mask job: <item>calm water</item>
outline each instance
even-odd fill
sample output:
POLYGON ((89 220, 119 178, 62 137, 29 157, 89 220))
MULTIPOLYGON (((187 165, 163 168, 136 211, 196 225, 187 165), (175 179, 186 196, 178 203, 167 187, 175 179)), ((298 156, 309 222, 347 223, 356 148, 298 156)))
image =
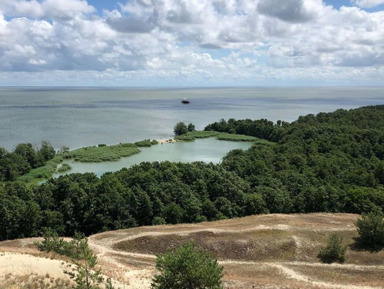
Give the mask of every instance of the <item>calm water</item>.
POLYGON ((0 89, 0 146, 12 150, 17 143, 26 142, 38 145, 43 140, 49 140, 56 149, 66 144, 72 149, 101 143, 114 144, 121 142, 131 142, 149 138, 154 139, 171 138, 173 133, 173 127, 178 121, 193 122, 197 129, 203 129, 207 124, 218 120, 231 118, 242 119, 246 118, 255 119, 266 118, 274 121, 278 120, 293 121, 299 116, 310 113, 327 112, 342 108, 349 109, 365 105, 384 104, 384 88, 347 88, 339 87, 337 88, 226 88, 204 89, 161 89, 157 90, 119 89, 58 89, 54 88, 36 89, 0 89), (188 105, 182 105, 181 100, 185 97, 192 102, 188 105))
MULTIPOLYGON (((140 153, 129 157, 123 158, 115 162, 91 163, 81 163, 72 161, 66 161, 72 168, 71 170, 65 173, 78 173, 93 172, 99 176, 106 172, 112 172, 117 171, 124 167, 128 167, 146 161, 152 162, 159 161, 187 162, 200 161, 216 163, 220 162, 223 156, 231 150, 236 149, 247 149, 251 147, 252 143, 244 142, 221 141, 214 138, 210 138, 208 139, 199 139, 194 142, 182 143, 169 143, 156 145, 149 148, 142 148, 140 153)), ((63 174, 56 174, 55 177, 57 177, 63 174)))

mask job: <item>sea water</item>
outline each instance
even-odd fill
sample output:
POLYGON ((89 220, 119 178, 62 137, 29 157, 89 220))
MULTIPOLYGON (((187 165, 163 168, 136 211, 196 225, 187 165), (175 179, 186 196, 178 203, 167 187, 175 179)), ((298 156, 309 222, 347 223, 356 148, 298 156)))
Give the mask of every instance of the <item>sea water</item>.
POLYGON ((194 124, 199 131, 212 122, 230 118, 241 119, 257 119, 264 118, 274 121, 279 120, 292 121, 304 114, 333 111, 339 108, 349 109, 367 105, 384 104, 384 87, 277 88, 260 88, 196 88, 164 89, 100 88, 0 88, 0 146, 12 151, 18 143, 28 142, 38 146, 42 140, 47 140, 57 149, 65 145, 71 149, 98 144, 116 144, 122 142, 133 142, 145 139, 166 139, 173 137, 173 126, 180 121, 194 124), (183 98, 190 100, 190 104, 181 104, 183 98))

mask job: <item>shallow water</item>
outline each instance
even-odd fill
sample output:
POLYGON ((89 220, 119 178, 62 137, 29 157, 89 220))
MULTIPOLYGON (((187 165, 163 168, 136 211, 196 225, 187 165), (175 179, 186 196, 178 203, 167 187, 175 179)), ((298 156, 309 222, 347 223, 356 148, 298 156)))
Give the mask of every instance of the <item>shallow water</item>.
POLYGON ((129 167, 142 162, 167 161, 188 163, 190 162, 199 161, 217 163, 221 161, 223 156, 231 150, 236 149, 247 149, 252 146, 252 142, 243 142, 221 141, 214 138, 209 138, 207 139, 198 139, 193 142, 168 143, 155 145, 149 148, 140 148, 141 152, 140 153, 129 157, 123 158, 118 161, 113 162, 91 163, 84 163, 76 162, 72 160, 63 162, 68 164, 73 168, 69 171, 61 174, 56 174, 54 177, 70 173, 78 173, 93 172, 99 176, 106 172, 112 172, 117 171, 125 167, 129 167))
POLYGON ((279 120, 292 121, 307 113, 329 112, 340 108, 349 109, 365 105, 384 104, 384 89, 380 87, 363 88, 349 87, 334 87, 332 88, 238 88, 164 89, 103 89, 33 88, 29 89, 7 88, 0 89, 0 146, 12 150, 18 143, 27 142, 38 145, 44 140, 48 140, 57 149, 64 145, 68 146, 72 149, 104 143, 115 144, 122 142, 133 142, 144 139, 163 139, 173 137, 173 126, 180 121, 194 123, 199 131, 212 122, 231 118, 242 119, 246 118, 255 119, 266 118, 274 121, 279 120), (181 103, 182 98, 188 98, 191 102, 188 106, 181 103))

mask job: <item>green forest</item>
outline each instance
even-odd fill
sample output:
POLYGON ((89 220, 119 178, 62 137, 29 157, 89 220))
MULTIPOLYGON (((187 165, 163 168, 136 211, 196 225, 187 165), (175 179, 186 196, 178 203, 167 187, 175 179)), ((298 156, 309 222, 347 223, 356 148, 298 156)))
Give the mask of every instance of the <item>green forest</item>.
POLYGON ((146 225, 172 223, 189 223, 238 217, 254 214, 284 213, 335 212, 358 213, 384 210, 384 105, 347 110, 340 109, 331 113, 301 116, 294 122, 259 120, 222 120, 208 125, 204 130, 250 136, 266 140, 265 142, 256 142, 248 151, 234 150, 226 155, 221 164, 209 164, 198 162, 188 164, 165 162, 144 163, 112 173, 106 173, 100 179, 92 173, 72 174, 49 180, 41 185, 28 185, 23 182, 13 180, 17 174, 45 164, 55 156, 47 142, 39 150, 23 146, 11 153, 0 148, 0 171, 3 181, 0 187, 0 240, 37 236, 49 228, 64 236, 73 236, 77 231, 87 235, 103 231, 146 225), (12 168, 14 163, 23 165, 12 168))

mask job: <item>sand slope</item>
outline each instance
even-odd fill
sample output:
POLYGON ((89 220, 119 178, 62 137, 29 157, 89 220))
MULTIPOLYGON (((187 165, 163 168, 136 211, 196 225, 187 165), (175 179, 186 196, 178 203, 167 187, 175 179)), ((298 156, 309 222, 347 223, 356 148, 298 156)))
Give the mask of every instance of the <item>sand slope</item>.
MULTIPOLYGON (((320 288, 363 289, 384 288, 384 252, 373 253, 348 249, 345 264, 320 264, 316 256, 319 248, 326 244, 329 234, 336 233, 344 238, 346 244, 352 244, 356 233, 354 223, 359 216, 351 214, 297 214, 289 215, 275 214, 252 216, 229 220, 191 224, 167 225, 135 228, 101 233, 89 237, 89 244, 97 255, 104 274, 113 278, 118 288, 150 288, 151 278, 155 272, 154 267, 156 255, 190 240, 194 241, 217 257, 224 268, 225 288, 320 288)), ((21 275, 36 273, 43 275, 47 274, 56 278, 67 278, 62 272, 65 262, 58 260, 52 260, 38 256, 39 252, 31 245, 34 239, 25 239, 16 241, 0 242, 0 255, 0 276, 10 273, 21 275)))

